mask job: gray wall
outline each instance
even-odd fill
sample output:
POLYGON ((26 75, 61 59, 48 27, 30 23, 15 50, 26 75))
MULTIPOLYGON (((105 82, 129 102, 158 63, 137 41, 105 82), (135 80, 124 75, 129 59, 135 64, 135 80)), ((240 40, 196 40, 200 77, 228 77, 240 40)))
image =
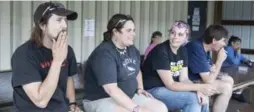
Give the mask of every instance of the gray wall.
MULTIPOLYGON (((223 20, 254 20, 254 1, 224 1, 223 4, 223 20)), ((233 25, 232 25, 225 25, 225 26, 229 31, 230 35, 234 35, 239 36, 242 40, 242 48, 245 48, 254 49, 254 45, 251 43, 254 43, 254 26, 233 25)), ((254 56, 249 55, 245 55, 249 58, 253 60, 254 58, 254 56)))
MULTIPOLYGON (((108 20, 113 14, 118 13, 123 13, 132 15, 135 21, 136 28, 136 32, 135 45, 139 49, 141 54, 143 54, 146 47, 147 47, 150 40, 151 33, 156 30, 162 31, 163 35, 163 40, 167 39, 168 33, 168 29, 174 20, 179 20, 179 19, 187 21, 187 17, 188 1, 161 1, 157 2, 151 1, 109 1, 111 2, 103 1, 67 1, 69 2, 61 1, 65 6, 78 12, 79 17, 76 21, 68 23, 68 29, 69 43, 73 48, 78 62, 82 62, 87 59, 87 58, 92 51, 102 40, 102 35, 105 30, 106 32, 106 27, 108 20), (84 24, 86 19, 95 19, 95 36, 91 37, 84 37, 84 24)), ((0 1, 0 58, 0 70, 7 70, 11 69, 10 62, 11 56, 17 47, 29 39, 33 24, 33 20, 32 15, 36 8, 41 2, 39 1, 0 1)), ((208 21, 208 25, 213 23, 213 16, 214 2, 209 0, 208 5, 208 21)))

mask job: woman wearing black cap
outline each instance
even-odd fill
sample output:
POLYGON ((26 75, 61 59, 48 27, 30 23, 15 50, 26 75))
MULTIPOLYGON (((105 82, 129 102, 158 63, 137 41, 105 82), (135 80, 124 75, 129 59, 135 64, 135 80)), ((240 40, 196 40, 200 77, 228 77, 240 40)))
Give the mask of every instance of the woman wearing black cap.
POLYGON ((161 102, 155 99, 153 99, 151 95, 143 89, 142 75, 140 71, 140 56, 139 52, 133 44, 135 33, 135 26, 132 17, 122 14, 115 14, 109 21, 107 27, 108 32, 104 33, 104 40, 92 53, 88 59, 87 63, 86 63, 84 87, 85 87, 85 100, 83 101, 84 109, 88 112, 167 112, 166 106, 161 102))
POLYGON ((76 74, 77 67, 75 55, 72 48, 68 46, 66 30, 67 30, 67 20, 75 20, 77 17, 77 13, 64 8, 63 4, 48 2, 39 5, 34 14, 34 20, 35 26, 30 39, 22 45, 16 49, 12 57, 11 62, 13 73, 12 81, 14 106, 15 112, 68 112, 69 110, 73 112, 79 112, 79 108, 75 104, 75 96, 72 75, 76 74))

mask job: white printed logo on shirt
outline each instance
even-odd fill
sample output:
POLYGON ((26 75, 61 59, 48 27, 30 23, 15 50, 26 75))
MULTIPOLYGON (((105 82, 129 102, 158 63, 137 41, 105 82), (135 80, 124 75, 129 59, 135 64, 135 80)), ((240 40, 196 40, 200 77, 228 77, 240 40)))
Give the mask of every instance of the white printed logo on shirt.
POLYGON ((131 58, 126 58, 125 60, 124 58, 123 65, 124 67, 127 71, 127 75, 129 76, 134 75, 134 74, 136 71, 135 67, 136 65, 136 60, 135 60, 131 58))
POLYGON ((173 77, 177 77, 180 76, 180 71, 183 67, 183 60, 180 60, 176 62, 171 62, 170 65, 170 69, 172 73, 173 71, 173 77))

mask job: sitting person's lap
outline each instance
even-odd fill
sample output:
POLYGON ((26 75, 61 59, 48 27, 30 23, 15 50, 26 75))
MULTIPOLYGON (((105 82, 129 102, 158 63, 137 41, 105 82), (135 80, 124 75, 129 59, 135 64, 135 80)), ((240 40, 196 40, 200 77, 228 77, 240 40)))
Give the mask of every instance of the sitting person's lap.
MULTIPOLYGON (((234 81, 232 77, 224 73, 220 73, 217 77, 215 81, 212 83, 211 84, 216 88, 219 93, 216 94, 226 93, 230 93, 232 92, 232 88, 234 84, 234 81)), ((199 80, 196 80, 192 82, 196 83, 204 83, 203 81, 199 80)))
MULTIPOLYGON (((165 103, 169 110, 179 109, 183 109, 183 112, 186 110, 191 109, 188 111, 193 112, 191 111, 196 112, 201 111, 201 105, 199 104, 197 94, 194 92, 186 92, 182 91, 182 92, 177 91, 173 91, 168 89, 164 87, 158 87, 148 90, 155 98, 165 103)), ((207 104, 207 110, 209 108, 207 104)))
MULTIPOLYGON (((83 100, 83 105, 84 109, 88 112, 117 112, 117 110, 122 109, 123 109, 120 105, 115 102, 112 98, 102 98, 104 99, 94 100, 96 101, 91 101, 83 100)), ((141 106, 151 102, 153 102, 157 99, 152 99, 147 97, 143 95, 138 95, 136 93, 132 100, 137 104, 141 106)))

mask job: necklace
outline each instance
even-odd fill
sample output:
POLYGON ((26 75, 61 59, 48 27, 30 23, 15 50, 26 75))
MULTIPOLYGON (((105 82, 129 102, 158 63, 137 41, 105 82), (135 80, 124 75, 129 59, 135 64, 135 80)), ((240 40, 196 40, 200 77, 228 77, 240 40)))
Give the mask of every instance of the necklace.
POLYGON ((125 47, 122 49, 121 49, 116 46, 116 40, 111 41, 115 44, 115 45, 114 45, 118 53, 119 51, 120 55, 125 55, 127 47, 125 47))
POLYGON ((116 47, 117 52, 121 53, 119 54, 121 55, 125 55, 127 47, 126 49, 126 47, 123 49, 118 48, 116 47))

